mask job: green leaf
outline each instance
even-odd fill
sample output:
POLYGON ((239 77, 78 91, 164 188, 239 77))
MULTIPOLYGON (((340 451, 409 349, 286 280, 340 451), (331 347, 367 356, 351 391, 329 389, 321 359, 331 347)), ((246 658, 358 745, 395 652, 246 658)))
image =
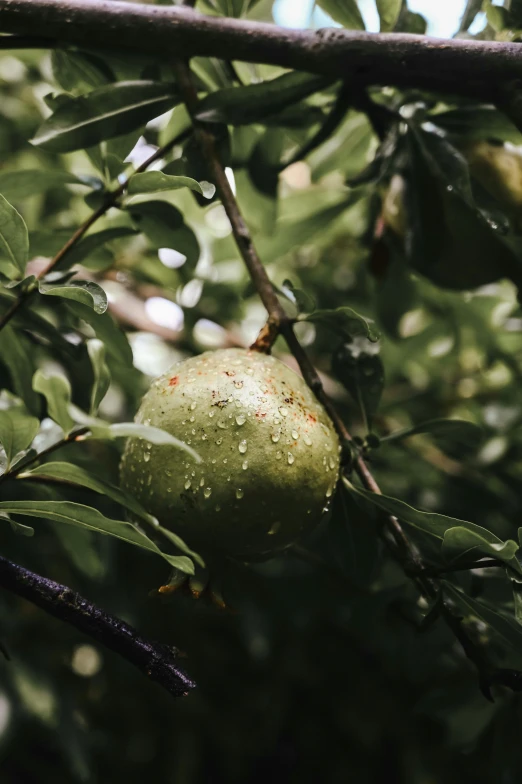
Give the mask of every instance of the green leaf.
POLYGON ((7 367, 11 381, 12 388, 16 395, 22 399, 31 413, 37 414, 39 410, 39 399, 33 390, 32 384, 35 362, 34 351, 24 336, 10 324, 2 328, 0 336, 0 361, 7 367))
POLYGON ((520 146, 522 142, 522 134, 504 113, 500 112, 493 106, 464 106, 430 116, 430 120, 450 134, 454 134, 459 137, 459 141, 463 139, 467 141, 495 139, 502 141, 509 141, 520 146))
POLYGON ((87 148, 106 140, 128 133, 167 111, 178 102, 176 86, 149 81, 122 82, 97 89, 85 95, 63 101, 50 117, 40 127, 32 143, 52 152, 61 153, 87 148))
MULTIPOLYGON (((20 273, 24 273, 26 264, 28 259, 29 247, 28 231, 24 220, 18 212, 7 200, 4 196, 0 195, 0 248, 3 252, 9 261, 20 273)), ((2 270, 2 261, 0 258, 0 270, 2 270)))
POLYGON ((128 210, 134 223, 147 237, 154 248, 170 248, 176 250, 186 256, 188 265, 193 267, 200 258, 200 247, 196 236, 190 227, 185 224, 183 216, 177 208, 164 201, 154 200, 129 206, 128 210))
POLYGON ((138 518, 144 520, 154 527, 156 531, 165 535, 183 552, 191 557, 204 567, 204 562, 199 554, 190 549, 179 536, 162 528, 156 519, 151 515, 129 494, 125 492, 120 488, 105 480, 91 474, 79 466, 69 463, 55 461, 46 463, 34 469, 18 475, 17 479, 21 480, 40 479, 45 479, 61 483, 84 487, 109 498, 130 511, 138 518))
POLYGON ((522 568, 515 554, 519 549, 519 545, 513 540, 502 541, 488 531, 486 536, 473 530, 469 530, 461 526, 456 527, 445 530, 442 546, 442 553, 450 564, 462 562, 474 562, 486 557, 491 557, 503 562, 518 575, 522 577, 522 568))
POLYGON ((54 188, 61 188, 70 184, 92 187, 92 183, 86 178, 80 178, 66 171, 58 170, 33 169, 0 172, 0 192, 6 199, 17 201, 54 188))
POLYGON ((362 337, 367 338, 373 342, 377 341, 377 335, 373 332, 370 322, 349 307, 340 307, 335 309, 329 309, 317 310, 312 313, 301 316, 300 320, 321 324, 337 334, 344 339, 349 339, 362 337))
POLYGON ((390 434, 381 438, 381 442, 400 441, 411 436, 425 433, 444 438, 449 440, 453 439, 462 442, 469 446, 476 446, 483 438, 483 431, 479 426, 472 422, 466 420, 452 419, 432 419, 390 434))
POLYGON ((315 310, 315 302, 312 296, 306 292, 294 286, 291 280, 285 279, 283 283, 283 287, 282 292, 287 299, 294 303, 299 312, 310 312, 315 310))
POLYGON ((317 0, 317 4, 337 22, 347 28, 365 30, 365 25, 356 0, 317 0))
POLYGON ((440 514, 420 511, 395 498, 370 492, 351 484, 347 479, 343 479, 344 484, 350 492, 368 501, 383 511, 396 517, 403 523, 433 538, 442 542, 445 534, 448 529, 459 527, 476 534, 492 544, 503 544, 502 540, 486 529, 473 523, 440 514))
POLYGON ((102 341, 98 339, 87 340, 87 349, 92 366, 94 375, 94 382, 91 394, 91 400, 89 412, 92 416, 96 414, 100 403, 103 399, 109 388, 111 379, 110 372, 105 361, 105 347, 102 341))
MULTIPOLYGON (((117 239, 136 235, 136 231, 129 227, 122 226, 118 227, 113 227, 88 235, 76 245, 65 255, 63 260, 53 268, 59 270, 67 269, 76 264, 84 263, 85 259, 94 254, 107 243, 117 239)), ((85 266, 89 266, 88 262, 85 266)))
POLYGON ((0 411, 0 442, 6 453, 8 470, 13 459, 30 445, 39 429, 39 420, 35 417, 30 416, 18 408, 14 407, 0 411))
POLYGON ((360 409, 367 432, 371 430, 372 419, 378 408, 384 386, 384 368, 379 354, 373 350, 377 346, 366 340, 362 341, 359 339, 340 346, 334 353, 332 359, 332 368, 334 373, 346 389, 360 409))
POLYGON ((39 369, 34 375, 33 380, 33 389, 44 396, 47 402, 48 415, 52 419, 67 433, 74 427, 74 421, 71 417, 68 410, 71 398, 71 389, 69 381, 62 376, 56 375, 46 376, 43 371, 39 369))
POLYGON ((39 290, 41 294, 49 296, 55 296, 76 301, 92 308, 96 314, 104 314, 108 307, 108 303, 106 295, 103 289, 97 284, 91 281, 72 280, 64 285, 58 285, 41 281, 39 284, 39 290))
POLYGON ((197 452, 184 442, 178 439, 166 431, 156 427, 133 422, 126 423, 118 423, 110 425, 109 430, 110 435, 114 438, 119 437, 128 437, 144 439, 153 444, 158 445, 169 445, 186 451, 197 463, 201 463, 201 458, 197 452))
POLYGON ((57 48, 52 51, 51 58, 51 65, 55 79, 62 89, 68 93, 78 94, 90 90, 95 89, 105 84, 114 77, 105 63, 93 55, 81 52, 70 52, 57 48))
POLYGON ((158 546, 132 524, 126 521, 110 519, 94 508, 68 501, 25 501, 0 501, 0 510, 12 514, 46 518, 54 522, 80 526, 96 532, 113 536, 121 540, 162 556, 170 565, 189 574, 194 574, 194 567, 192 561, 184 556, 172 556, 162 552, 158 546))
POLYGON ((132 350, 125 334, 116 323, 109 312, 101 313, 97 313, 90 307, 78 301, 68 300, 67 305, 68 310, 78 318, 83 320, 90 325, 99 339, 104 343, 107 353, 111 356, 112 360, 128 367, 132 367, 132 350))
POLYGON ((380 32, 389 32, 394 28, 402 8, 402 0, 376 0, 376 4, 380 20, 380 32))
POLYGON ((127 190, 128 195, 174 190, 177 190, 185 187, 190 189, 209 199, 212 198, 215 192, 215 186, 210 183, 204 181, 200 182, 190 177, 170 175, 164 173, 160 171, 148 171, 150 172, 137 173, 130 178, 127 190))
POLYGON ((519 655, 522 648, 522 629, 515 619, 508 616, 498 610, 491 607, 481 600, 472 598, 448 581, 442 579, 441 584, 443 588, 444 595, 453 600, 459 609, 467 616, 471 616, 482 621, 511 648, 519 655))
POLYGON ((213 123, 224 123, 234 125, 247 125, 262 121, 266 116, 274 114, 285 109, 291 104, 301 100, 331 84, 333 79, 296 72, 283 75, 274 79, 246 86, 223 89, 210 94, 199 103, 196 109, 196 118, 201 121, 213 123))

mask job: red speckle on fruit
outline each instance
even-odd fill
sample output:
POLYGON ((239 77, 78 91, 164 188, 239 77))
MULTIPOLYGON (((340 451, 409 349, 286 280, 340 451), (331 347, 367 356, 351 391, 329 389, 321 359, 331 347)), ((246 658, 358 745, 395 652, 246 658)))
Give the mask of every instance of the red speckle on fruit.
POLYGON ((316 423, 317 421, 316 416, 315 418, 312 414, 308 414, 308 418, 310 422, 316 423))
POLYGON ((226 370, 228 371, 224 371, 225 375, 226 375, 230 377, 234 377, 236 375, 234 371, 226 370))
POLYGON ((266 417, 266 412, 256 411, 255 414, 256 418, 259 419, 266 417))
POLYGON ((178 383, 179 377, 177 376, 173 376, 169 381, 169 386, 175 387, 178 383))

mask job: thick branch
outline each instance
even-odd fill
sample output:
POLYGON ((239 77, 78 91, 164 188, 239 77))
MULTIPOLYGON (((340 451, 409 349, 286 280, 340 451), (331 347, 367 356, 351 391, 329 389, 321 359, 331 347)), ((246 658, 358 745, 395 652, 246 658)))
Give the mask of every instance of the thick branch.
POLYGON ((110 615, 69 588, 32 572, 0 556, 0 586, 30 601, 58 619, 65 621, 124 658, 174 696, 178 697, 186 694, 196 686, 178 665, 175 651, 170 647, 145 639, 132 627, 118 618, 110 615))
POLYGON ((446 91, 454 94, 495 96, 495 86, 522 77, 522 61, 519 44, 454 39, 448 40, 405 34, 375 34, 335 29, 312 31, 283 29, 271 24, 201 15, 189 8, 145 5, 103 0, 0 0, 0 22, 2 32, 31 36, 37 26, 38 39, 48 38, 51 45, 94 47, 123 50, 135 55, 140 53, 162 58, 171 57, 211 56, 225 59, 269 64, 349 79, 365 85, 391 85, 446 91))

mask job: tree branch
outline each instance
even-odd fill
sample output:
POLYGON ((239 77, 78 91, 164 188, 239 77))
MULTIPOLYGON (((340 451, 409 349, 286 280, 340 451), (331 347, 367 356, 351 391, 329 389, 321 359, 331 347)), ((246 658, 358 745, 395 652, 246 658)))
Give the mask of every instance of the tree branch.
MULTIPOLYGON (((347 79, 362 85, 391 85, 432 90, 490 99, 495 96, 498 85, 522 77, 522 62, 519 43, 478 41, 458 39, 446 40, 407 34, 376 34, 336 29, 324 29, 315 31, 283 29, 271 24, 201 15, 190 8, 161 6, 98 0, 0 0, 0 18, 3 32, 30 36, 38 19, 38 46, 44 37, 61 46, 73 45, 92 49, 95 41, 97 47, 159 57, 211 56, 223 59, 269 64, 347 79)), ((7 42, 0 39, 2 48, 7 42)))
MULTIPOLYGON (((316 369, 295 335, 293 321, 286 316, 264 266, 254 246, 253 242, 225 173, 213 136, 206 126, 194 118, 194 111, 197 104, 197 95, 190 68, 186 62, 176 59, 174 66, 177 82, 183 99, 193 122, 195 137, 199 143, 217 191, 230 222, 239 250, 256 288, 268 312, 268 323, 258 339, 260 343, 259 350, 269 350, 278 331, 282 334, 298 364, 305 381, 329 414, 343 444, 353 443, 352 437, 332 402, 326 394, 316 369)), ((387 515, 385 519, 387 533, 391 540, 385 536, 385 541, 409 578, 413 580, 421 594, 433 603, 440 594, 438 583, 427 573, 419 551, 405 534, 399 521, 395 516, 387 515)), ((468 634, 459 617, 454 613, 449 605, 442 602, 441 615, 461 645, 466 655, 477 668, 483 693, 490 699, 489 687, 492 672, 484 652, 468 634)), ((380 488, 361 455, 357 453, 353 467, 364 487, 374 493, 381 494, 380 488)))
POLYGON ((120 655, 175 697, 183 696, 196 687, 194 683, 177 664, 177 652, 171 647, 148 640, 140 635, 132 626, 109 614, 69 588, 30 571, 0 556, 0 586, 33 603, 55 617, 70 624, 106 647, 120 655))

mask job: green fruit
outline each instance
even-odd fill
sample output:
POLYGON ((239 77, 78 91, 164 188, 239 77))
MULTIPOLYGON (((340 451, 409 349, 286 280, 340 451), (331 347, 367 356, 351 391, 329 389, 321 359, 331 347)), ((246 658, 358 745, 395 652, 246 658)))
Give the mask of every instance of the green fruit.
POLYGON ((162 525, 174 531, 199 550, 243 557, 271 552, 287 546, 316 525, 328 505, 338 479, 340 445, 332 423, 321 405, 298 375, 274 357, 250 350, 225 349, 206 353, 176 364, 154 382, 142 402, 135 421, 162 428, 193 447, 203 459, 199 464, 188 454, 169 446, 154 446, 139 439, 128 439, 121 467, 121 482, 162 525))

